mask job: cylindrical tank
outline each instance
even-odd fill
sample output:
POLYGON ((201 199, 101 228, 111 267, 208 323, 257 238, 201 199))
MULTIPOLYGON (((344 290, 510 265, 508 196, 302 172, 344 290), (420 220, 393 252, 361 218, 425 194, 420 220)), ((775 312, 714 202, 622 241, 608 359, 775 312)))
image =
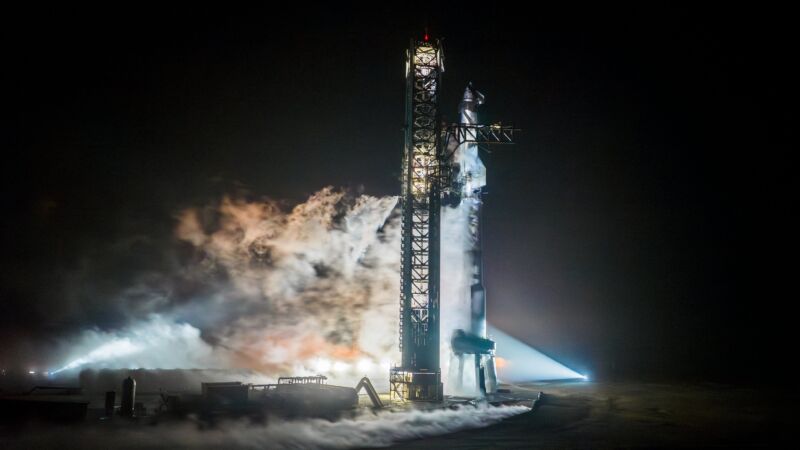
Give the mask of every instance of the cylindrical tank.
POLYGON ((105 395, 105 413, 106 417, 110 417, 113 415, 115 403, 115 391, 107 391, 105 395))
POLYGON ((486 380, 485 384, 487 393, 493 394, 497 392, 497 387, 498 385, 496 368, 495 355, 491 354, 487 355, 484 355, 484 363, 486 380))
POLYGON ((120 415, 129 417, 133 416, 135 399, 136 381, 130 376, 122 381, 122 385, 120 415))

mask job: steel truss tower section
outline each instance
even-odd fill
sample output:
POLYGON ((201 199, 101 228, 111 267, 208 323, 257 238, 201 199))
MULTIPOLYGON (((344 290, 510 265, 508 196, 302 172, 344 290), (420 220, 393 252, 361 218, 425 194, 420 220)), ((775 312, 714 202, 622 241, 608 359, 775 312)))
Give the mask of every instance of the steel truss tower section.
POLYGON ((402 225, 400 318, 400 348, 402 355, 402 365, 392 369, 390 376, 390 391, 393 399, 408 401, 438 401, 443 397, 439 359, 440 346, 439 309, 440 265, 439 261, 440 231, 442 136, 439 112, 439 92, 441 85, 441 75, 444 70, 441 44, 440 40, 430 41, 426 35, 424 40, 412 40, 407 56, 406 71, 406 117, 401 199, 402 225))

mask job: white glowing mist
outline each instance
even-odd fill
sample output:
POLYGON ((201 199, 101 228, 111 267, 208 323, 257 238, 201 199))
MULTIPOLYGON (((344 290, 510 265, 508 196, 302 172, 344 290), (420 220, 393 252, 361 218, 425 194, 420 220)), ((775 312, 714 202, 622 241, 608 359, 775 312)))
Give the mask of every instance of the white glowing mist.
POLYGON ((86 355, 78 357, 63 367, 49 373, 56 374, 66 370, 77 368, 85 365, 100 362, 108 363, 106 362, 140 352, 142 347, 131 342, 129 338, 112 338, 109 342, 102 344, 98 347, 88 352, 86 355))
MULTIPOLYGON (((146 307, 153 309, 122 329, 109 331, 88 330, 65 344, 58 372, 89 368, 121 368, 248 369, 272 378, 287 375, 325 374, 333 384, 354 385, 361 376, 369 376, 379 390, 387 390, 389 365, 398 362, 398 315, 400 252, 400 224, 392 213, 397 202, 395 197, 350 196, 327 187, 287 212, 278 203, 268 200, 251 202, 231 197, 203 208, 187 208, 177 213, 176 239, 195 252, 194 259, 181 264, 179 273, 164 275, 175 282, 165 298, 146 307), (197 296, 177 299, 170 293, 188 285, 202 288, 197 296)), ((470 308, 468 291, 471 262, 466 260, 469 243, 466 207, 443 209, 441 337, 441 366, 447 394, 475 394, 452 391, 450 338, 454 329, 470 329, 470 308)), ((515 369, 511 378, 541 379, 575 372, 554 370, 553 362, 521 342, 498 341, 498 352, 515 369)))
POLYGON ((273 376, 323 373, 347 385, 365 374, 383 382, 391 362, 397 362, 400 229, 392 213, 398 200, 394 197, 351 196, 327 187, 290 210, 271 200, 253 201, 227 197, 216 204, 178 211, 175 232, 177 243, 194 250, 194 257, 181 264, 178 272, 164 276, 174 282, 163 299, 144 306, 153 309, 145 318, 132 321, 122 330, 105 332, 90 330, 70 341, 60 370, 84 368, 245 368, 273 376), (177 298, 175 293, 188 286, 200 293, 188 298, 177 298))
MULTIPOLYGON (((454 409, 440 409, 427 411, 381 412, 377 414, 365 414, 356 418, 333 422, 321 419, 311 419, 291 421, 270 420, 268 426, 255 426, 240 422, 224 424, 219 427, 202 431, 185 425, 171 425, 167 427, 150 427, 146 430, 115 430, 113 438, 116 442, 124 442, 126 448, 177 448, 294 449, 332 449, 384 447, 404 441, 485 427, 530 410, 524 406, 478 407, 467 406, 454 409)), ((110 437, 94 431, 80 430, 70 430, 69 442, 84 448, 106 448, 110 437)), ((22 434, 18 440, 9 443, 9 448, 38 448, 39 444, 53 442, 52 432, 22 434)))
POLYGON ((471 330, 471 278, 472 262, 467 251, 471 246, 468 224, 470 210, 463 202, 457 207, 442 207, 441 222, 442 226, 441 261, 441 291, 440 332, 441 338, 440 361, 445 394, 469 396, 477 394, 476 384, 473 375, 474 371, 466 370, 463 383, 459 383, 458 363, 450 345, 453 332, 458 329, 471 330))
POLYGON ((238 364, 275 375, 324 373, 333 380, 354 381, 362 370, 374 376, 382 367, 386 358, 397 361, 397 308, 399 292, 399 226, 389 217, 398 201, 393 197, 378 198, 364 195, 351 199, 343 192, 325 188, 285 214, 272 202, 256 203, 225 199, 217 210, 222 216, 215 230, 202 225, 201 211, 194 209, 184 210, 181 215, 176 237, 190 243, 205 256, 203 263, 211 271, 224 271, 232 289, 208 307, 223 310, 232 306, 246 312, 214 324, 214 334, 221 346, 236 351, 238 364), (320 361, 331 360, 329 369, 320 361))
POLYGON ((158 315, 152 315, 149 320, 139 323, 135 326, 113 332, 105 332, 93 329, 84 331, 77 344, 72 344, 67 351, 70 362, 51 373, 56 374, 67 370, 86 367, 118 369, 125 368, 158 368, 167 369, 193 367, 216 368, 226 367, 228 363, 226 357, 200 338, 200 330, 188 324, 171 322, 158 315))

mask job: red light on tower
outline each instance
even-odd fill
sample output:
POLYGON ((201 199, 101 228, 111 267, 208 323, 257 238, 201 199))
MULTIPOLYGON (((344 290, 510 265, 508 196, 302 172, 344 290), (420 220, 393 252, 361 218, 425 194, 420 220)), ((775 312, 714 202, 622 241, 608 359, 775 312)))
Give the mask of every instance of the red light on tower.
POLYGON ((426 33, 425 33, 423 38, 425 42, 429 41, 429 35, 426 33))

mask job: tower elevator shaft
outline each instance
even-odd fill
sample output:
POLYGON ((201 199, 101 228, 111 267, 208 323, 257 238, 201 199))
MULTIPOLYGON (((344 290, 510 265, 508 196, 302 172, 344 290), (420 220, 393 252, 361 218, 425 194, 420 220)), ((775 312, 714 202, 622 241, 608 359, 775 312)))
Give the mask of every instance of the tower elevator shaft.
POLYGON ((429 41, 427 34, 423 40, 412 40, 406 59, 406 115, 401 198, 402 224, 400 317, 400 347, 402 355, 401 365, 393 368, 390 375, 390 393, 392 398, 400 400, 437 401, 443 398, 440 365, 440 234, 442 129, 439 111, 439 92, 441 84, 441 75, 444 70, 440 40, 429 41))

